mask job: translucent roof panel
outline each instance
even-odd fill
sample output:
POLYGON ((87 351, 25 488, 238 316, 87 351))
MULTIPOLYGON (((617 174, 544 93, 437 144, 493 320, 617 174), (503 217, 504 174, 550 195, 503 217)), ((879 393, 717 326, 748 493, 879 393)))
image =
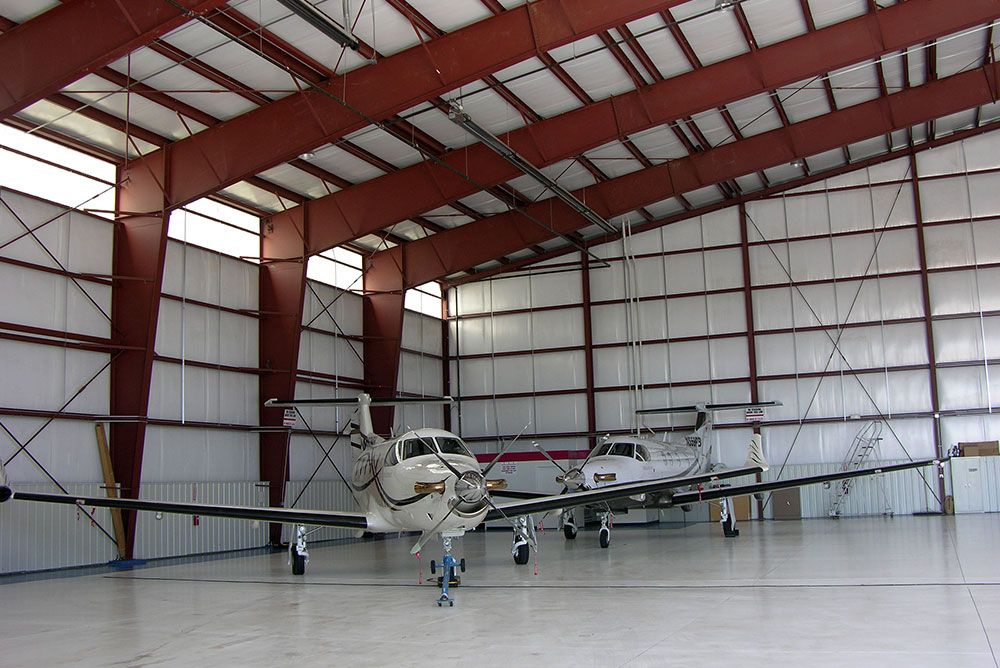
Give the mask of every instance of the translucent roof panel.
POLYGON ((655 165, 669 160, 686 156, 688 153, 673 130, 667 126, 660 126, 629 136, 633 144, 655 165))
POLYGON ((878 72, 874 63, 870 61, 829 73, 829 81, 833 90, 834 99, 838 110, 878 98, 881 94, 879 85, 878 72))
POLYGON ((186 127, 175 112, 142 96, 135 94, 127 94, 114 84, 95 75, 86 75, 64 88, 63 92, 74 99, 122 119, 128 116, 129 122, 163 136, 176 140, 187 137, 191 133, 198 133, 206 127, 193 120, 186 119, 186 127))
POLYGON ((867 0, 808 0, 815 25, 818 29, 856 17, 866 14, 868 10, 867 0))
POLYGON ((747 137, 776 129, 782 126, 781 120, 769 94, 762 94, 727 105, 727 109, 731 115, 742 136, 747 137))
POLYGON ((666 23, 658 13, 631 22, 627 24, 632 32, 636 37, 637 41, 664 78, 669 78, 690 71, 692 66, 681 48, 668 29, 666 23))
POLYGON ((790 122, 795 123, 822 115, 831 112, 823 82, 818 78, 802 81, 777 90, 777 95, 790 122))
POLYGON ((714 11, 714 0, 692 0, 670 10, 673 17, 679 22, 681 30, 702 64, 706 66, 750 51, 733 11, 714 11))
POLYGON ((597 36, 592 36, 552 50, 550 54, 562 67, 587 93, 592 99, 597 100, 632 90, 634 85, 624 69, 597 36))
POLYGON ((758 47, 764 47, 806 33, 808 29, 799 0, 746 0, 740 4, 758 47))
POLYGON ((467 25, 480 21, 493 15, 483 3, 476 0, 410 0, 409 4, 444 32, 452 32, 467 25))
POLYGON ((373 126, 368 126, 345 137, 354 144, 400 168, 422 161, 424 157, 417 149, 382 130, 373 126))
POLYGON ((531 58, 496 73, 495 77, 506 85, 509 90, 542 117, 547 118, 582 106, 582 102, 553 74, 536 58, 531 58))
POLYGON ((635 159, 625 146, 616 141, 585 153, 587 157, 605 174, 611 178, 615 178, 642 169, 642 163, 635 159))

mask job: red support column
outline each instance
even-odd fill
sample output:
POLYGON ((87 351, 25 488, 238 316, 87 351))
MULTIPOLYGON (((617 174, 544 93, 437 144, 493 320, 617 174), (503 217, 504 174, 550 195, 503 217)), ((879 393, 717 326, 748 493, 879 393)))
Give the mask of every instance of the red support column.
MULTIPOLYGON (((283 411, 263 408, 263 403, 269 398, 294 399, 304 304, 309 206, 305 205, 263 221, 261 239, 261 263, 259 275, 259 365, 261 369, 259 380, 259 425, 279 428, 282 424, 283 411)), ((290 431, 278 432, 261 432, 259 442, 260 479, 269 483, 269 506, 283 506, 285 485, 289 477, 289 459, 290 431)), ((270 542, 275 545, 280 542, 281 524, 270 524, 270 542)))
MULTIPOLYGON (((442 396, 451 396, 450 369, 450 333, 448 289, 444 287, 442 296, 441 331, 442 337, 441 341, 442 379, 442 396)), ((443 408, 443 428, 452 431, 452 411, 450 406, 446 405, 443 408)))
MULTIPOLYGON (((114 236, 113 261, 112 306, 112 345, 123 347, 111 362, 110 415, 135 418, 135 421, 111 423, 111 457, 116 481, 121 485, 121 495, 126 498, 139 498, 144 441, 167 238, 166 231, 169 215, 162 185, 169 178, 167 152, 163 152, 159 160, 146 162, 146 168, 119 172, 116 207, 117 217, 114 236)), ((136 512, 124 511, 126 542, 123 558, 132 559, 135 538, 136 512)))
MULTIPOLYGON (((936 457, 943 460, 944 454, 943 445, 941 440, 940 409, 937 378, 936 355, 929 288, 928 269, 924 233, 924 223, 922 212, 916 156, 912 151, 910 157, 910 173, 914 206, 920 274, 926 345, 928 360, 929 386, 931 403, 934 419, 934 441, 936 457)), ((941 506, 940 511, 945 513, 945 486, 944 479, 938 475, 938 493, 941 506)))
MULTIPOLYGON (((743 288, 745 311, 745 321, 747 332, 748 360, 750 391, 750 402, 759 402, 759 393, 757 371, 755 337, 755 329, 753 309, 747 223, 745 203, 740 203, 738 208, 739 212, 739 224, 741 240, 741 247, 743 278, 743 288)), ((758 520, 762 521, 764 517, 764 503, 762 498, 757 498, 756 503, 758 520)), ((759 423, 753 427, 753 434, 761 434, 759 423)), ((761 474, 757 472, 756 479, 759 483, 762 479, 761 474)))
MULTIPOLYGON (((366 260, 364 279, 364 295, 363 312, 365 388, 373 397, 393 397, 396 393, 402 336, 405 287, 403 279, 402 248, 398 246, 366 260)), ((376 433, 388 434, 393 424, 393 407, 380 407, 372 409, 373 426, 376 433)))
POLYGON ((584 337, 585 373, 587 413, 587 428, 589 435, 589 446, 592 450, 597 445, 596 430, 596 402, 594 377, 593 338, 590 278, 590 256, 586 253, 582 253, 582 268, 581 272, 584 337))

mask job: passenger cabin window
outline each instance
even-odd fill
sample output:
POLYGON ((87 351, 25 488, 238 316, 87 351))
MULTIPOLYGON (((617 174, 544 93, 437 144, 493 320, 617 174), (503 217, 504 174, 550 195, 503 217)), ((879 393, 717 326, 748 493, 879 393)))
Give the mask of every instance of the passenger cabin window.
POLYGON ((460 455, 472 458, 473 456, 467 447, 460 439, 453 437, 437 437, 435 440, 441 454, 453 454, 460 455))
POLYGON ((426 439, 408 439, 402 443, 400 460, 404 460, 423 455, 429 455, 433 454, 432 446, 430 441, 426 439))

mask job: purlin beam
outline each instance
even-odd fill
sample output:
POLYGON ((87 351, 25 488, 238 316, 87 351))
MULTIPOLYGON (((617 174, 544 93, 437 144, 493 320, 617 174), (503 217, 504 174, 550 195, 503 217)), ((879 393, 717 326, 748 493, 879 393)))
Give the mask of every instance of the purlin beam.
MULTIPOLYGON (((641 131, 836 69, 892 52, 933 35, 945 34, 977 24, 1000 12, 1000 0, 973 0, 959 12, 938 3, 908 2, 882 10, 875 15, 866 15, 625 93, 587 105, 503 135, 508 144, 532 163, 541 166, 567 159, 608 142, 641 131)), ((441 158, 451 169, 425 161, 312 202, 324 223, 312 236, 318 250, 332 247, 477 192, 478 188, 463 177, 466 173, 482 184, 502 183, 520 175, 511 165, 483 146, 471 145, 441 158), (405 199, 394 195, 400 192, 408 193, 405 199)))
MULTIPOLYGON (((762 169, 788 163, 797 157, 814 155, 919 123, 996 101, 988 80, 1000 72, 1000 64, 992 64, 927 84, 774 130, 601 183, 576 194, 605 218, 623 214, 650 203, 692 191, 762 169)), ((406 246, 406 285, 414 285, 437 279, 553 237, 548 231, 524 219, 518 213, 504 213, 436 235, 433 240, 425 239, 412 242, 406 246)), ((560 203, 547 201, 527 207, 530 213, 546 221, 559 233, 574 231, 583 226, 584 220, 560 203)))
POLYGON ((59 90, 87 73, 95 72, 114 60, 148 43, 197 16, 205 14, 225 5, 228 0, 175 0, 176 4, 159 0, 89 0, 62 4, 28 21, 0 37, 0 62, 5 63, 0 76, 0 119, 4 119, 59 90))

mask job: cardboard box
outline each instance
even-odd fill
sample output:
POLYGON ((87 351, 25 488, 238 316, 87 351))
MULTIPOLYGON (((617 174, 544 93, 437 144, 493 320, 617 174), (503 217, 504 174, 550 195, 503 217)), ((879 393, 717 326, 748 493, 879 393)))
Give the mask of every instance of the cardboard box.
POLYGON ((787 488, 773 491, 771 500, 773 519, 778 520, 801 520, 801 497, 799 488, 787 488))
POLYGON ((1000 456, 1000 441, 985 441, 981 442, 962 442, 958 443, 961 456, 971 457, 972 456, 1000 456))

